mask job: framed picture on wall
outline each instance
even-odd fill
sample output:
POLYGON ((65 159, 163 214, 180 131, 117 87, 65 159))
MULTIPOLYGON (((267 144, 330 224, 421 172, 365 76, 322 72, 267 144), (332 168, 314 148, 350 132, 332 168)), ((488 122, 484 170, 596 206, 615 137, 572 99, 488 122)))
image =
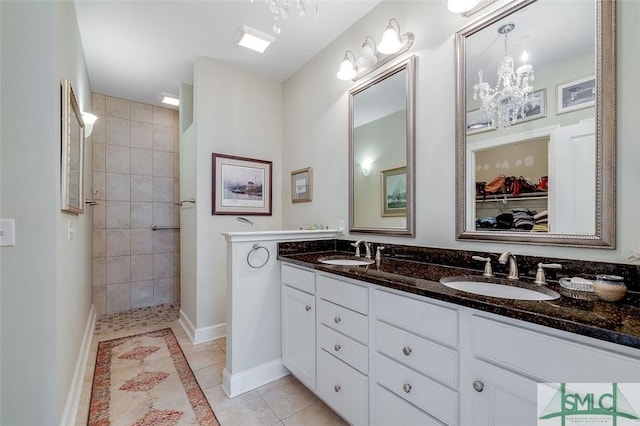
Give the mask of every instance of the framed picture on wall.
POLYGON ((263 160, 213 153, 212 166, 212 214, 217 215, 272 215, 272 162, 263 160))
POLYGON ((466 115, 466 134, 470 135, 484 132, 494 130, 497 128, 495 121, 492 117, 487 117, 484 111, 480 109, 475 109, 477 110, 468 111, 466 115))
POLYGON ((595 76, 590 76, 567 83, 558 85, 557 88, 557 113, 560 114, 594 106, 595 106, 596 93, 595 76))
POLYGON ((382 217, 406 216, 407 202, 407 174, 406 167, 400 167, 381 171, 382 205, 382 217))
POLYGON ((524 122, 531 121, 537 119, 546 117, 546 89, 541 89, 534 92, 530 96, 524 111, 518 118, 515 124, 519 124, 524 122))
POLYGON ((74 91, 69 80, 61 80, 61 210, 72 213, 79 214, 84 213, 84 155, 84 123, 74 91))
POLYGON ((312 169, 309 167, 297 170, 291 172, 291 192, 292 202, 296 203, 301 202, 307 202, 312 201, 312 169))

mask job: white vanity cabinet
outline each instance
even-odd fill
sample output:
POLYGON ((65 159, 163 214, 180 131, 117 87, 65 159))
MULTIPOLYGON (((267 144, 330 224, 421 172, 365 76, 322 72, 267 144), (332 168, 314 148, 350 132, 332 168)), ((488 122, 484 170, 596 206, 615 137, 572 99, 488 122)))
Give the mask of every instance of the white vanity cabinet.
POLYGON ((640 351, 526 323, 515 324, 505 318, 471 313, 470 317, 472 341, 471 377, 466 380, 470 390, 472 421, 478 425, 537 425, 537 383, 587 383, 640 382, 640 351))
POLYGON ((458 312, 453 309, 376 289, 373 293, 374 329, 372 334, 375 366, 372 376, 375 380, 372 424, 386 425, 389 419, 404 418, 411 424, 439 424, 458 425, 459 398, 457 390, 459 380, 458 325, 458 312))
POLYGON ((284 365, 302 382, 348 422, 357 425, 456 425, 493 426, 536 425, 538 416, 537 383, 640 383, 640 350, 383 287, 330 274, 282 264, 282 356, 284 365))
POLYGON ((311 390, 315 390, 316 382, 316 314, 315 291, 315 272, 283 264, 281 268, 282 294, 282 362, 292 373, 296 377, 311 390))
POLYGON ((324 275, 317 274, 317 301, 318 305, 317 326, 318 333, 317 350, 318 355, 317 372, 317 393, 338 413, 350 423, 356 425, 368 425, 369 398, 368 394, 369 352, 368 344, 369 336, 369 288, 364 285, 359 285, 324 275))

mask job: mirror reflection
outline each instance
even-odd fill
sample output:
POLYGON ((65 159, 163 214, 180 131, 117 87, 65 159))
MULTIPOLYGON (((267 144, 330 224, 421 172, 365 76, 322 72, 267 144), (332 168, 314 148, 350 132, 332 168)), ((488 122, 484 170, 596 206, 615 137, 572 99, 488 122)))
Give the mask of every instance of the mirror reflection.
POLYGON ((350 90, 350 231, 384 233, 403 235, 413 235, 413 78, 414 58, 413 56, 370 80, 350 90))
MULTIPOLYGON (((608 121, 599 135, 598 123, 602 110, 612 110, 612 54, 600 51, 597 40, 613 38, 613 21, 597 19, 604 6, 600 1, 559 2, 548 0, 527 0, 500 10, 457 34, 458 52, 458 162, 459 172, 458 231, 460 239, 473 239, 559 244, 606 246, 613 244, 613 224, 602 221, 603 213, 612 217, 614 195, 603 193, 602 182, 614 180, 613 136, 605 131, 613 125, 608 121), (571 31, 559 30, 557 22, 570 23, 571 31), (603 22, 603 28, 597 28, 596 22, 603 22)), ((609 1, 604 8, 613 8, 609 1)))

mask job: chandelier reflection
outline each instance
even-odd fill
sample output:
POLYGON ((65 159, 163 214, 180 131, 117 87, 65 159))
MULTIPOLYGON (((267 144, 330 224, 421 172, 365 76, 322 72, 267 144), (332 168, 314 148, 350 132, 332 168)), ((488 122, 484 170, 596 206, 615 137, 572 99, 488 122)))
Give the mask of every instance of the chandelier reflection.
POLYGON ((504 35, 505 54, 498 64, 498 80, 495 88, 491 88, 489 84, 483 80, 483 73, 481 68, 478 72, 479 82, 473 86, 474 92, 474 100, 480 99, 482 103, 482 109, 487 117, 495 119, 497 124, 503 127, 509 127, 525 114, 528 110, 535 106, 530 104, 530 96, 533 92, 533 86, 529 85, 534 78, 532 65, 527 63, 528 56, 525 50, 521 58, 524 63, 514 71, 514 61, 507 48, 507 35, 516 28, 514 23, 507 23, 499 28, 498 32, 504 35))

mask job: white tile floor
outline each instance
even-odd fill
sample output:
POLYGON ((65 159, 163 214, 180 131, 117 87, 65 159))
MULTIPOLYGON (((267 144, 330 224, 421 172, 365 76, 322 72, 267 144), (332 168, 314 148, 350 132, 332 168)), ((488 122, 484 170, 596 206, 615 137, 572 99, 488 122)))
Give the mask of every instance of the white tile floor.
POLYGON ((222 389, 222 372, 225 365, 226 338, 196 345, 192 344, 177 320, 151 325, 132 324, 118 331, 99 331, 93 336, 77 419, 77 425, 86 425, 88 414, 92 381, 98 342, 159 329, 167 327, 171 327, 203 391, 222 426, 279 425, 293 426, 304 425, 320 426, 329 425, 347 425, 343 420, 294 378, 288 376, 231 399, 228 398, 222 389))

